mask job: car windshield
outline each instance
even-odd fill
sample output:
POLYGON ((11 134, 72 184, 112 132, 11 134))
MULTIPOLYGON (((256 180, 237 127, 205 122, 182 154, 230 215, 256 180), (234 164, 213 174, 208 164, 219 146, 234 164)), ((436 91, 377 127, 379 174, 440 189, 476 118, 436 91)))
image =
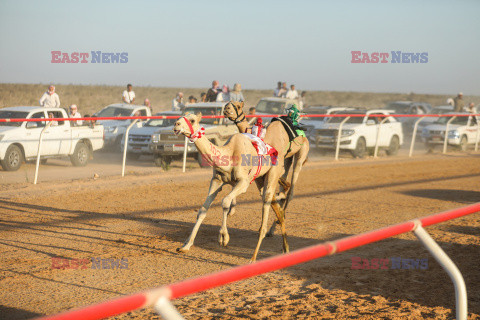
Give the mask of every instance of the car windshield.
POLYGON ((388 103, 385 109, 391 110, 395 111, 392 113, 397 114, 408 114, 409 112, 410 106, 409 104, 399 103, 388 103))
MULTIPOLYGON (((0 111, 0 119, 20 119, 25 118, 28 116, 28 112, 12 111, 4 110, 6 111, 0 111)), ((8 126, 19 127, 24 122, 0 122, 0 126, 8 126)))
MULTIPOLYGON (((457 117, 449 124, 460 125, 467 125, 469 116, 463 116, 461 117, 457 117)), ((441 124, 445 124, 453 117, 441 117, 434 123, 441 124)))
MULTIPOLYGON (((350 123, 359 124, 363 123, 363 121, 365 114, 359 113, 353 113, 353 114, 358 114, 363 116, 353 117, 352 117, 345 123, 350 123)), ((346 117, 332 117, 326 122, 331 123, 338 123, 342 122, 345 118, 346 117)), ((353 112, 339 112, 337 113, 334 114, 352 114, 352 113, 353 112)))
MULTIPOLYGON (((326 114, 328 109, 328 108, 323 109, 317 108, 314 108, 305 110, 303 111, 307 114, 317 115, 315 114, 326 114)), ((302 120, 319 121, 323 121, 327 118, 323 117, 304 117, 306 116, 302 117, 302 120)))
MULTIPOLYGON (((202 113, 202 116, 212 116, 216 115, 218 116, 222 115, 221 112, 221 108, 219 107, 196 107, 192 108, 186 107, 184 113, 191 113, 196 114, 200 112, 202 113)), ((201 123, 206 124, 219 124, 221 119, 217 118, 202 118, 201 123)))
POLYGON ((130 116, 132 112, 132 110, 118 107, 109 106, 101 110, 97 115, 97 117, 121 117, 130 116))
POLYGON ((282 114, 284 113, 285 103, 281 101, 260 100, 256 106, 255 108, 257 113, 276 114, 282 114))
POLYGON ((174 125, 174 124, 177 119, 151 119, 143 126, 148 127, 165 127, 174 125))

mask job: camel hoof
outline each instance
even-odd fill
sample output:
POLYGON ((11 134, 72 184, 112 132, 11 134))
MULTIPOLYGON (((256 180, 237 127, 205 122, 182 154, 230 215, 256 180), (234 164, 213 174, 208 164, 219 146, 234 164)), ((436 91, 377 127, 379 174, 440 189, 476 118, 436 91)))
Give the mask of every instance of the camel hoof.
POLYGON ((235 209, 234 210, 233 208, 229 211, 228 216, 233 216, 235 213, 235 209))
POLYGON ((229 242, 229 235, 227 234, 225 235, 219 234, 219 239, 218 239, 220 246, 227 247, 227 246, 229 242))
POLYGON ((179 253, 185 253, 189 251, 190 250, 184 247, 180 247, 176 249, 176 252, 179 253))

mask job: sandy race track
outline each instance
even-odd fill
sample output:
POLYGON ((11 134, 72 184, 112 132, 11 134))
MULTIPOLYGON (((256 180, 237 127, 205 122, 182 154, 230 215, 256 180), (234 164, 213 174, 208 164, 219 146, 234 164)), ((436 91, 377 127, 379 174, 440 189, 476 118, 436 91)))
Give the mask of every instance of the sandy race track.
MULTIPOLYGON (((210 170, 194 169, 186 176, 176 171, 127 176, 124 180, 117 176, 71 181, 44 181, 36 186, 27 183, 3 184, 0 189, 1 220, 0 225, 0 319, 26 319, 41 315, 52 314, 191 277, 247 263, 256 243, 261 211, 258 193, 253 186, 238 199, 237 213, 229 219, 230 244, 226 249, 218 245, 217 237, 221 221, 221 209, 218 197, 201 228, 194 247, 187 255, 174 252, 187 237, 194 223, 197 211, 206 196, 210 170), (124 261, 123 268, 93 268, 92 259, 124 261), (83 268, 70 264, 68 268, 61 268, 64 261, 52 258, 62 258, 70 262, 89 261, 83 268)), ((385 241, 174 301, 179 310, 186 319, 228 319, 239 318, 264 319, 452 319, 455 314, 453 285, 448 276, 411 233, 385 241), (352 257, 384 259, 399 257, 406 259, 428 259, 427 269, 392 269, 391 262, 386 269, 352 269, 352 257)), ((287 227, 291 250, 367 231, 399 222, 480 201, 480 154, 444 156, 440 155, 377 161, 309 162, 301 175, 295 197, 287 213, 287 227)), ((469 301, 469 319, 480 319, 480 213, 427 228, 432 236, 458 265, 466 281, 469 301)), ((278 233, 272 238, 265 238, 259 259, 281 253, 281 237, 278 233)), ((121 315, 115 319, 160 319, 150 308, 121 315)))

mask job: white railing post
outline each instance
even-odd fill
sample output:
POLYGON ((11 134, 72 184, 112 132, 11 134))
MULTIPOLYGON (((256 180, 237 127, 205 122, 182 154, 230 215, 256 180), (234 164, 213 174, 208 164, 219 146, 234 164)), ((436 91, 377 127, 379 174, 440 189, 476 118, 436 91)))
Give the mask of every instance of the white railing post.
POLYGON ((52 122, 48 122, 42 130, 40 134, 38 146, 36 164, 34 180, 34 184, 38 183, 37 182, 38 174, 40 160, 42 141, 44 132, 51 126, 52 122))
POLYGON ((337 140, 335 156, 335 160, 338 160, 339 154, 340 145, 340 141, 342 136, 342 132, 343 124, 350 119, 350 116, 348 116, 340 123, 338 132, 337 136, 337 140))
POLYGON ((182 172, 184 173, 186 168, 187 149, 188 147, 187 142, 188 144, 188 139, 185 135, 184 145, 183 162, 182 172))
POLYGON ((476 120, 477 127, 476 138, 475 147, 475 151, 478 151, 478 147, 480 135, 480 122, 479 124, 480 117, 476 116, 474 116, 476 120))
POLYGON ((169 320, 184 320, 184 319, 178 311, 173 305, 167 297, 163 296, 157 300, 157 301, 154 306, 155 311, 164 319, 169 320))
POLYGON ((414 229, 414 233, 420 241, 434 257, 437 261, 447 272, 454 284, 456 301, 456 320, 466 320, 468 307, 467 300, 467 293, 465 283, 461 273, 455 264, 435 241, 430 236, 420 224, 414 229))
POLYGON ((126 156, 127 152, 128 140, 129 132, 132 126, 137 123, 139 119, 137 118, 138 119, 134 119, 130 125, 128 126, 124 137, 125 139, 123 156, 122 169, 122 177, 124 177, 125 171, 126 156))
POLYGON ((386 118, 383 118, 381 122, 380 122, 377 130, 377 134, 376 139, 374 153, 374 158, 377 158, 378 151, 378 147, 380 132, 381 126, 388 118, 389 117, 384 117, 386 118))
POLYGON ((452 118, 447 121, 446 125, 444 141, 443 149, 443 153, 444 155, 447 151, 448 137, 449 128, 450 124, 456 117, 457 116, 453 116, 452 118))
POLYGON ((423 116, 415 122, 413 132, 412 137, 409 154, 409 157, 413 157, 412 156, 414 148, 415 141, 416 139, 416 135, 418 127, 418 124, 426 117, 424 116, 423 116))

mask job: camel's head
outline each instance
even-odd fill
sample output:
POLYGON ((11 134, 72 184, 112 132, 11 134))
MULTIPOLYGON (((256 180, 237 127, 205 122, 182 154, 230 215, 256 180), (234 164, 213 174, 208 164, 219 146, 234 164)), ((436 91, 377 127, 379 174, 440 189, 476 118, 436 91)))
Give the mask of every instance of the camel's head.
POLYGON ((194 114, 190 113, 186 113, 185 115, 177 120, 174 126, 173 130, 176 135, 183 134, 189 137, 194 133, 199 130, 200 126, 200 122, 202 117, 201 113, 194 114))
POLYGON ((228 118, 229 120, 234 121, 236 120, 242 115, 243 111, 244 102, 242 101, 243 102, 230 101, 225 105, 224 110, 224 116, 228 118))

